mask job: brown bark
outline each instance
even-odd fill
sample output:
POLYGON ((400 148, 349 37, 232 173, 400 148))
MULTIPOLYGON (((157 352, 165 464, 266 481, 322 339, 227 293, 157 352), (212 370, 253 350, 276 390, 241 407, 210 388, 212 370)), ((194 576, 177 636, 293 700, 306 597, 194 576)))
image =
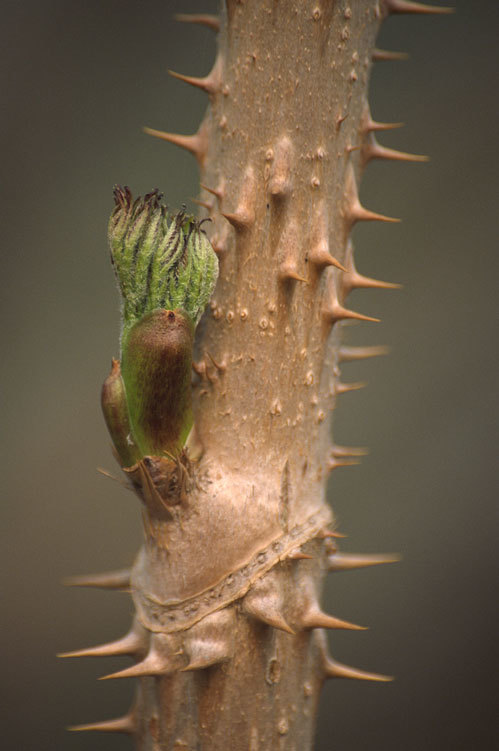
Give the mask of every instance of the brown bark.
POLYGON ((337 397, 354 386, 340 383, 340 361, 380 354, 381 350, 340 348, 340 325, 344 319, 374 320, 346 308, 347 294, 356 287, 389 286, 360 276, 354 268, 350 231, 358 220, 395 221, 362 208, 358 198, 358 180, 367 161, 374 157, 411 158, 379 148, 372 134, 383 127, 371 120, 366 95, 378 24, 389 10, 400 10, 401 2, 314 0, 228 0, 222 11, 218 57, 208 78, 185 80, 208 91, 211 104, 196 136, 160 135, 194 152, 201 168, 202 198, 213 221, 209 232, 220 261, 220 277, 214 298, 197 335, 194 392, 195 425, 203 456, 186 459, 183 497, 166 515, 145 504, 146 539, 130 578, 138 618, 126 639, 105 649, 107 654, 132 653, 137 663, 113 677, 139 676, 137 706, 125 719, 89 728, 134 733, 138 749, 263 751, 273 749, 304 751, 312 746, 319 691, 326 677, 386 679, 342 666, 327 656, 325 628, 360 628, 322 612, 319 603, 324 573, 386 562, 382 557, 343 556, 336 552, 333 515, 325 500, 325 484, 330 470, 350 462, 356 451, 333 446, 330 421, 337 397))

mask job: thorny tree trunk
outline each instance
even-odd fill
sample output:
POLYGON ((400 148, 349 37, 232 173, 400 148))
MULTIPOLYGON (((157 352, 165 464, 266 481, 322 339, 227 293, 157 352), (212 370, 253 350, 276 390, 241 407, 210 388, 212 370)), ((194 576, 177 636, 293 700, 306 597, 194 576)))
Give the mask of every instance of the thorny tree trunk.
MULTIPOLYGON (((380 353, 378 348, 352 349, 339 346, 342 319, 374 320, 346 309, 346 296, 355 287, 392 287, 357 274, 349 234, 357 220, 391 220, 362 208, 358 198, 359 178, 370 158, 412 158, 378 146, 373 131, 391 127, 372 122, 366 97, 371 60, 385 56, 374 47, 380 21, 390 12, 419 12, 417 5, 390 0, 227 0, 221 13, 218 57, 208 78, 184 80, 206 90, 212 102, 196 136, 153 133, 194 153, 201 170, 202 198, 213 223, 208 231, 220 262, 220 279, 212 302, 197 335, 194 391, 196 427, 204 452, 190 467, 186 493, 172 518, 145 509, 146 540, 130 575, 137 617, 130 633, 123 640, 78 654, 132 654, 137 663, 116 676, 140 676, 136 706, 123 718, 85 728, 133 733, 138 750, 306 750, 312 747, 319 691, 325 678, 385 679, 346 667, 327 656, 325 628, 358 628, 322 612, 318 604, 325 572, 376 564, 391 558, 342 555, 336 551, 333 516, 324 498, 328 473, 356 452, 331 443, 331 415, 339 394, 356 386, 340 383, 339 363, 380 353)), ((129 581, 126 572, 86 583, 120 587, 129 581)), ((217 18, 190 18, 217 27, 217 18)))

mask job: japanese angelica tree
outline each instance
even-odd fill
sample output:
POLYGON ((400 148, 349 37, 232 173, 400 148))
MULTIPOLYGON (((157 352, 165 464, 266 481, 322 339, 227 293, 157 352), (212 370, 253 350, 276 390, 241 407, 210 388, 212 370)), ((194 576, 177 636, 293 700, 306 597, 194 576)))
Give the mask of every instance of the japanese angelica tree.
POLYGON ((199 166, 204 224, 179 214, 169 218, 156 191, 134 202, 128 189, 116 189, 116 206, 110 226, 111 252, 123 295, 122 352, 103 388, 104 411, 125 476, 143 502, 145 541, 131 570, 75 579, 74 584, 131 589, 137 616, 124 639, 70 655, 131 655, 134 664, 107 678, 138 678, 135 704, 124 717, 77 728, 131 734, 139 750, 305 751, 312 747, 319 692, 326 678, 384 681, 390 678, 343 665, 327 653, 326 630, 362 628, 323 611, 319 602, 326 573, 391 562, 394 556, 350 555, 339 553, 333 513, 325 501, 325 486, 330 471, 355 461, 361 450, 339 446, 332 442, 331 418, 338 397, 359 385, 340 381, 340 363, 383 354, 383 347, 352 348, 342 345, 342 322, 377 320, 348 307, 348 293, 358 288, 392 289, 397 285, 364 277, 355 267, 351 233, 356 222, 398 221, 365 208, 357 196, 362 172, 371 159, 422 161, 424 157, 398 152, 377 143, 377 134, 396 125, 373 121, 366 96, 372 62, 398 57, 374 47, 380 25, 390 13, 445 13, 447 9, 394 0, 225 0, 219 16, 180 16, 181 21, 204 24, 218 32, 218 51, 211 73, 204 78, 173 75, 206 92, 211 104, 195 135, 178 135, 149 129, 151 134, 192 152, 199 166), (217 278, 205 315, 194 332, 217 278))

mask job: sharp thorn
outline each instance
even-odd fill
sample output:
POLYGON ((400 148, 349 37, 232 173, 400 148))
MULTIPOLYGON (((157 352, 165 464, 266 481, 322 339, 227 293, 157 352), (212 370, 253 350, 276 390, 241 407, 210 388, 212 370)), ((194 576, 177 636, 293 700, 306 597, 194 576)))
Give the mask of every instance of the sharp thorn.
POLYGON ((136 725, 134 716, 130 714, 125 715, 125 716, 106 721, 92 723, 72 726, 67 729, 72 732, 90 731, 107 732, 115 732, 129 734, 134 734, 136 729, 136 725))
POLYGON ((294 267, 291 263, 283 263, 279 268, 278 273, 279 279, 284 282, 293 281, 298 281, 307 284, 310 282, 302 276, 298 274, 294 267))
POLYGON ((328 570, 332 572, 338 572, 359 569, 379 565, 400 562, 400 556, 392 554, 378 555, 369 555, 341 553, 335 553, 328 557, 328 570))
POLYGON ((168 670, 163 671, 148 663, 147 659, 131 667, 100 677, 98 680, 105 680, 127 678, 139 677, 163 673, 173 672, 168 670))
POLYGON ((349 113, 337 116, 336 121, 336 128, 339 129, 344 121, 348 118, 348 114, 349 113))
POLYGON ((64 579, 63 582, 65 586, 88 587, 117 590, 130 589, 130 569, 123 569, 99 574, 75 576, 64 579))
POLYGON ((244 603, 244 610, 256 619, 272 627, 290 634, 294 634, 295 633, 285 620, 282 615, 275 611, 267 610, 263 607, 259 607, 256 602, 244 603))
POLYGON ((223 195, 223 194, 222 190, 212 188, 202 183, 200 183, 200 187, 216 197, 220 200, 222 199, 223 195))
POLYGON ((356 391, 366 387, 367 386, 367 382, 360 382, 344 383, 337 381, 335 384, 335 394, 339 395, 353 391, 356 391))
POLYGON ((205 152, 205 148, 203 144, 203 140, 199 133, 199 132, 193 135, 183 135, 165 132, 147 127, 143 127, 143 131, 147 134, 178 146, 188 151, 193 154, 201 165, 204 163, 205 152))
POLYGON ((222 373, 226 371, 227 367, 225 361, 223 361, 220 363, 216 361, 209 351, 206 350, 206 354, 209 358, 213 364, 217 371, 222 372, 222 373))
POLYGON ((345 308, 338 303, 334 303, 331 307, 326 307, 323 311, 323 315, 330 324, 333 324, 339 321, 348 319, 355 320, 373 322, 380 322, 380 319, 373 317, 364 315, 345 308))
POLYGON ((367 277, 360 274, 355 271, 349 271, 341 280, 341 284, 344 288, 344 289, 349 291, 353 289, 360 288, 384 289, 391 290, 402 289, 403 285, 396 283, 392 283, 367 277))
POLYGON ((122 655, 134 655, 146 652, 147 644, 146 632, 140 624, 135 623, 127 634, 120 639, 93 647, 58 654, 58 657, 64 658, 89 657, 102 657, 122 655))
POLYGON ((372 54, 372 58, 373 62, 384 61, 399 61, 406 60, 410 57, 407 53, 403 52, 383 50, 381 49, 375 49, 372 54))
POLYGON ((185 667, 181 668, 181 672, 187 672, 201 669, 205 669, 221 663, 227 660, 230 656, 226 643, 222 641, 208 640, 200 640, 199 642, 194 641, 189 644, 189 662, 185 667))
POLYGON ((350 667, 334 660, 330 658, 326 658, 324 666, 325 673, 327 678, 337 678, 357 680, 375 681, 380 682, 388 682, 393 680, 393 677, 368 672, 350 667))
POLYGON ((292 551, 287 555, 287 559, 294 560, 311 560, 315 557, 301 551, 300 549, 296 549, 292 551))
POLYGON ((269 588, 269 583, 264 580, 259 581, 252 590, 250 590, 242 602, 242 608, 247 614, 260 621, 275 628, 291 634, 295 633, 285 620, 281 612, 281 605, 278 593, 272 592, 269 588))
POLYGON ((385 0, 387 11, 391 14, 413 14, 436 15, 450 14, 455 12, 455 9, 451 7, 433 6, 424 4, 417 2, 411 2, 404 0, 385 0))
POLYGON ((372 159, 381 159, 406 162, 429 162, 429 156, 409 153, 400 151, 386 147, 378 143, 372 136, 364 146, 363 153, 365 161, 368 161, 372 159))
POLYGON ((332 629, 353 630, 357 631, 362 630, 367 630, 366 628, 334 617, 327 614, 318 609, 313 608, 302 616, 301 621, 301 626, 305 629, 317 629, 321 628, 332 629))
POLYGON ((321 530, 316 536, 317 539, 338 538, 344 539, 348 536, 344 534, 337 531, 333 531, 329 530, 325 529, 327 530, 321 530))
POLYGON ((319 244, 311 249, 308 256, 310 262, 319 267, 333 266, 344 272, 348 271, 347 270, 344 265, 331 255, 325 245, 319 244))
POLYGON ((200 89, 209 94, 213 94, 217 89, 215 82, 211 76, 201 77, 194 77, 181 74, 169 69, 168 74, 174 78, 200 89))
POLYGON ((338 468, 345 467, 356 466, 360 464, 361 462, 357 460, 353 459, 346 459, 348 458, 340 459, 330 458, 327 465, 327 468, 330 472, 338 468))
POLYGON ((388 123, 373 121, 370 117, 365 126, 365 130, 368 132, 375 132, 386 131, 400 128, 406 125, 402 122, 398 122, 388 123))
POLYGON ((369 450, 367 448, 359 447, 352 447, 346 446, 334 445, 331 451, 332 455, 337 458, 348 457, 360 457, 365 456, 369 454, 369 450))
POLYGON ((213 207, 209 202, 205 201, 192 197, 191 196, 189 200, 190 200, 197 205, 198 205, 204 208, 209 212, 211 212, 213 208, 213 207))
POLYGON ((233 213, 227 213, 221 212, 221 214, 236 230, 240 232, 246 230, 250 227, 253 222, 253 218, 248 213, 241 211, 237 211, 233 213))
POLYGON ((174 19, 179 22, 195 24, 205 26, 217 32, 220 30, 220 20, 217 16, 208 14, 175 14, 174 19))
POLYGON ((99 678, 99 680, 103 680, 154 675, 165 675, 173 673, 177 668, 176 661, 169 648, 168 637, 159 633, 152 636, 150 648, 148 654, 142 661, 126 669, 99 678))
POLYGON ((349 209, 349 216, 352 223, 359 221, 379 221, 391 223, 398 223, 402 220, 398 218, 394 218, 371 211, 363 207, 359 202, 355 202, 349 209))
POLYGON ((360 360, 378 356, 387 355, 390 351, 389 347, 385 346, 378 346, 354 347, 342 346, 339 350, 339 362, 348 362, 360 360))

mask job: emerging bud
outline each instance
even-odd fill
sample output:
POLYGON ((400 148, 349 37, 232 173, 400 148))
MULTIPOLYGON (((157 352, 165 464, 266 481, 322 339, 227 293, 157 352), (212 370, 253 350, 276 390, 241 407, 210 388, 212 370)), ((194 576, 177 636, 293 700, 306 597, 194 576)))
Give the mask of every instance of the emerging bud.
POLYGON ((194 327, 189 316, 178 310, 156 310, 145 315, 133 325, 123 346, 122 361, 122 370, 132 434, 142 456, 178 456, 184 445, 193 423, 191 400, 191 373, 194 327))
POLYGON ((197 324, 212 293, 218 277, 218 260, 199 222, 182 210, 172 217, 168 215, 166 207, 161 204, 161 194, 156 190, 134 201, 130 189, 116 186, 114 190, 115 208, 111 216, 109 226, 109 240, 112 261, 120 288, 123 302, 122 310, 123 316, 122 345, 124 345, 132 326, 144 315, 155 310, 180 308, 197 324))

